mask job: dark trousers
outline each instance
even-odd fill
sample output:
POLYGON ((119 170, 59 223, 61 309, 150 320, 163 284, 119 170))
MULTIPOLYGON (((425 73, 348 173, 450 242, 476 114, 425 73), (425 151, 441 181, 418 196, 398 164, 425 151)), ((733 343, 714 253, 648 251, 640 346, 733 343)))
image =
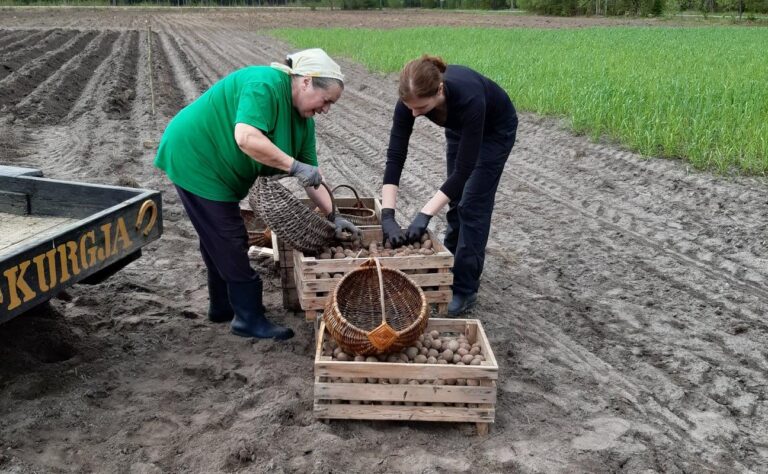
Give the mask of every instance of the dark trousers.
POLYGON ((239 212, 239 202, 225 202, 208 200, 176 186, 181 201, 199 237, 201 254, 211 276, 220 278, 227 282, 245 282, 253 280, 259 280, 259 276, 252 268, 247 254, 248 248, 248 237, 244 222, 239 212))
MULTIPOLYGON (((447 214, 447 229, 444 244, 454 255, 453 278, 453 292, 463 296, 478 292, 480 278, 484 267, 485 253, 495 201, 495 195, 505 165, 515 141, 517 125, 516 117, 506 132, 484 137, 478 161, 459 198, 450 202, 447 214)), ((456 165, 456 159, 460 135, 446 129, 447 149, 447 171, 450 176, 456 165)))

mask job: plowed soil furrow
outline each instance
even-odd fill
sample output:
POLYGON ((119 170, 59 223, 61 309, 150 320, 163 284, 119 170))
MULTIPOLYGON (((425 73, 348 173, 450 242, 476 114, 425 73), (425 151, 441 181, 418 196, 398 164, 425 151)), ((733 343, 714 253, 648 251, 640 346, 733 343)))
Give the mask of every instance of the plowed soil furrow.
POLYGON ((179 49, 183 54, 194 65, 203 81, 204 90, 221 78, 221 73, 211 66, 211 60, 200 55, 196 49, 196 45, 194 41, 189 39, 186 34, 176 30, 169 26, 165 26, 163 29, 166 33, 174 38, 179 49))
POLYGON ((191 103, 195 99, 205 90, 207 82, 203 78, 198 69, 179 46, 177 41, 172 35, 162 32, 159 36, 168 60, 174 71, 174 75, 180 86, 184 90, 185 104, 191 103))
POLYGON ((43 38, 39 41, 34 41, 28 44, 27 48, 18 48, 0 57, 0 80, 22 67, 39 56, 72 38, 76 33, 76 31, 55 29, 51 31, 43 38))
POLYGON ((62 67, 57 73, 52 76, 24 101, 17 106, 17 112, 21 117, 26 117, 32 122, 38 124, 54 124, 67 116, 93 76, 93 73, 99 66, 112 52, 113 44, 120 34, 116 32, 105 32, 98 35, 84 50, 84 51, 62 67))
POLYGON ((151 38, 152 46, 153 86, 155 93, 155 97, 156 105, 165 116, 172 116, 186 104, 185 95, 183 91, 179 86, 175 76, 174 71, 166 55, 166 50, 162 46, 162 42, 157 32, 152 32, 151 38))
POLYGON ((10 32, 0 40, 0 54, 4 54, 15 50, 18 48, 23 47, 31 42, 35 41, 40 37, 45 35, 47 30, 16 30, 10 32))
POLYGON ((101 106, 109 119, 127 120, 130 116, 136 94, 136 84, 138 61, 139 34, 136 30, 128 33, 129 38, 127 43, 117 49, 119 56, 118 61, 119 63, 114 73, 111 77, 112 85, 108 93, 107 101, 101 106))
POLYGON ((0 111, 6 110, 25 100, 41 84, 47 80, 76 55, 80 53, 86 45, 99 34, 94 31, 81 33, 64 44, 59 48, 43 55, 37 59, 8 76, 0 82, 0 111))

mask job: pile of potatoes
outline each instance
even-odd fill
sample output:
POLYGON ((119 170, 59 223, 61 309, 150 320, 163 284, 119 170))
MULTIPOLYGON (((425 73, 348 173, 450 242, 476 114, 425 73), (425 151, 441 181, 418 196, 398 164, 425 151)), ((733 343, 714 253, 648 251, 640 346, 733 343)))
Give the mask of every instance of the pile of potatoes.
MULTIPOLYGON (((376 363, 380 362, 399 363, 451 364, 458 365, 481 365, 485 359, 478 343, 470 343, 464 334, 456 336, 442 335, 435 329, 420 336, 414 344, 398 352, 369 356, 353 355, 346 352, 331 338, 327 338, 323 343, 322 354, 338 361, 351 361, 376 363)), ((331 382, 417 385, 445 385, 478 386, 478 380, 472 379, 432 379, 420 380, 400 378, 374 378, 368 377, 346 378, 328 378, 331 382)), ((333 400, 333 403, 398 405, 415 406, 425 406, 426 402, 396 402, 386 401, 370 402, 333 400)), ((459 406, 463 407, 473 405, 460 403, 454 404, 432 402, 429 406, 459 406)))
POLYGON ((393 249, 388 241, 384 246, 377 242, 371 242, 368 246, 364 246, 360 240, 354 240, 347 242, 340 242, 338 246, 333 246, 323 249, 317 256, 318 259, 336 259, 355 258, 408 256, 413 255, 431 255, 435 254, 433 243, 429 238, 428 234, 424 234, 419 242, 393 249))

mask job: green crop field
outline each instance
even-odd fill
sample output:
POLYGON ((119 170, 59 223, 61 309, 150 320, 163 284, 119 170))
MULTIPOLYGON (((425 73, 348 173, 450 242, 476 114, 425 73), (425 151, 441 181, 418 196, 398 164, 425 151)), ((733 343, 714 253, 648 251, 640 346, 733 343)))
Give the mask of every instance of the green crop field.
POLYGON ((491 77, 507 90, 519 110, 566 117, 577 132, 588 134, 594 138, 609 137, 644 155, 683 158, 699 168, 764 175, 768 170, 768 30, 761 28, 719 27, 681 28, 654 27, 650 28, 611 27, 567 30, 449 28, 423 28, 388 30, 352 29, 274 29, 273 34, 299 47, 322 47, 330 53, 353 59, 376 71, 397 72, 406 61, 425 53, 440 55, 449 63, 468 65, 491 77))

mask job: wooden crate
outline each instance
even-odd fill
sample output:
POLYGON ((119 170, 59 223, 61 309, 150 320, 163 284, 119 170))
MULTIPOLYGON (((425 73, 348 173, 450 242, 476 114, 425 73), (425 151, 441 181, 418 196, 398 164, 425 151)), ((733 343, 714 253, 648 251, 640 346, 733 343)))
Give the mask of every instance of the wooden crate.
MULTIPOLYGON (((323 260, 307 256, 300 252, 294 250, 293 255, 294 279, 301 308, 305 311, 307 320, 315 320, 321 315, 328 298, 340 279, 333 278, 334 274, 346 274, 357 268, 369 259, 362 258, 328 259, 323 260), (329 274, 331 278, 322 278, 323 274, 329 274)), ((438 314, 445 314, 452 295, 451 286, 453 282, 453 256, 429 230, 429 236, 436 252, 432 255, 415 255, 399 257, 383 257, 379 260, 386 267, 400 270, 407 274, 424 292, 428 303, 436 305, 438 314)), ((364 246, 374 241, 381 242, 382 232, 379 226, 362 228, 364 246)))
POLYGON ((330 336, 325 330, 325 323, 321 322, 319 335, 317 339, 314 366, 314 414, 317 419, 410 420, 476 423, 479 435, 487 434, 489 426, 495 420, 496 384, 498 377, 498 365, 481 323, 475 319, 433 319, 429 321, 427 330, 437 330, 442 333, 463 333, 471 343, 478 342, 485 360, 481 365, 460 366, 449 364, 440 365, 434 364, 371 362, 341 362, 322 355, 323 341, 330 336), (464 379, 477 381, 477 386, 441 385, 430 383, 418 385, 404 384, 350 383, 335 381, 339 378, 355 379, 368 378, 376 379, 387 378, 426 380, 464 379), (423 404, 419 406, 385 404, 381 402, 413 402, 423 404))

